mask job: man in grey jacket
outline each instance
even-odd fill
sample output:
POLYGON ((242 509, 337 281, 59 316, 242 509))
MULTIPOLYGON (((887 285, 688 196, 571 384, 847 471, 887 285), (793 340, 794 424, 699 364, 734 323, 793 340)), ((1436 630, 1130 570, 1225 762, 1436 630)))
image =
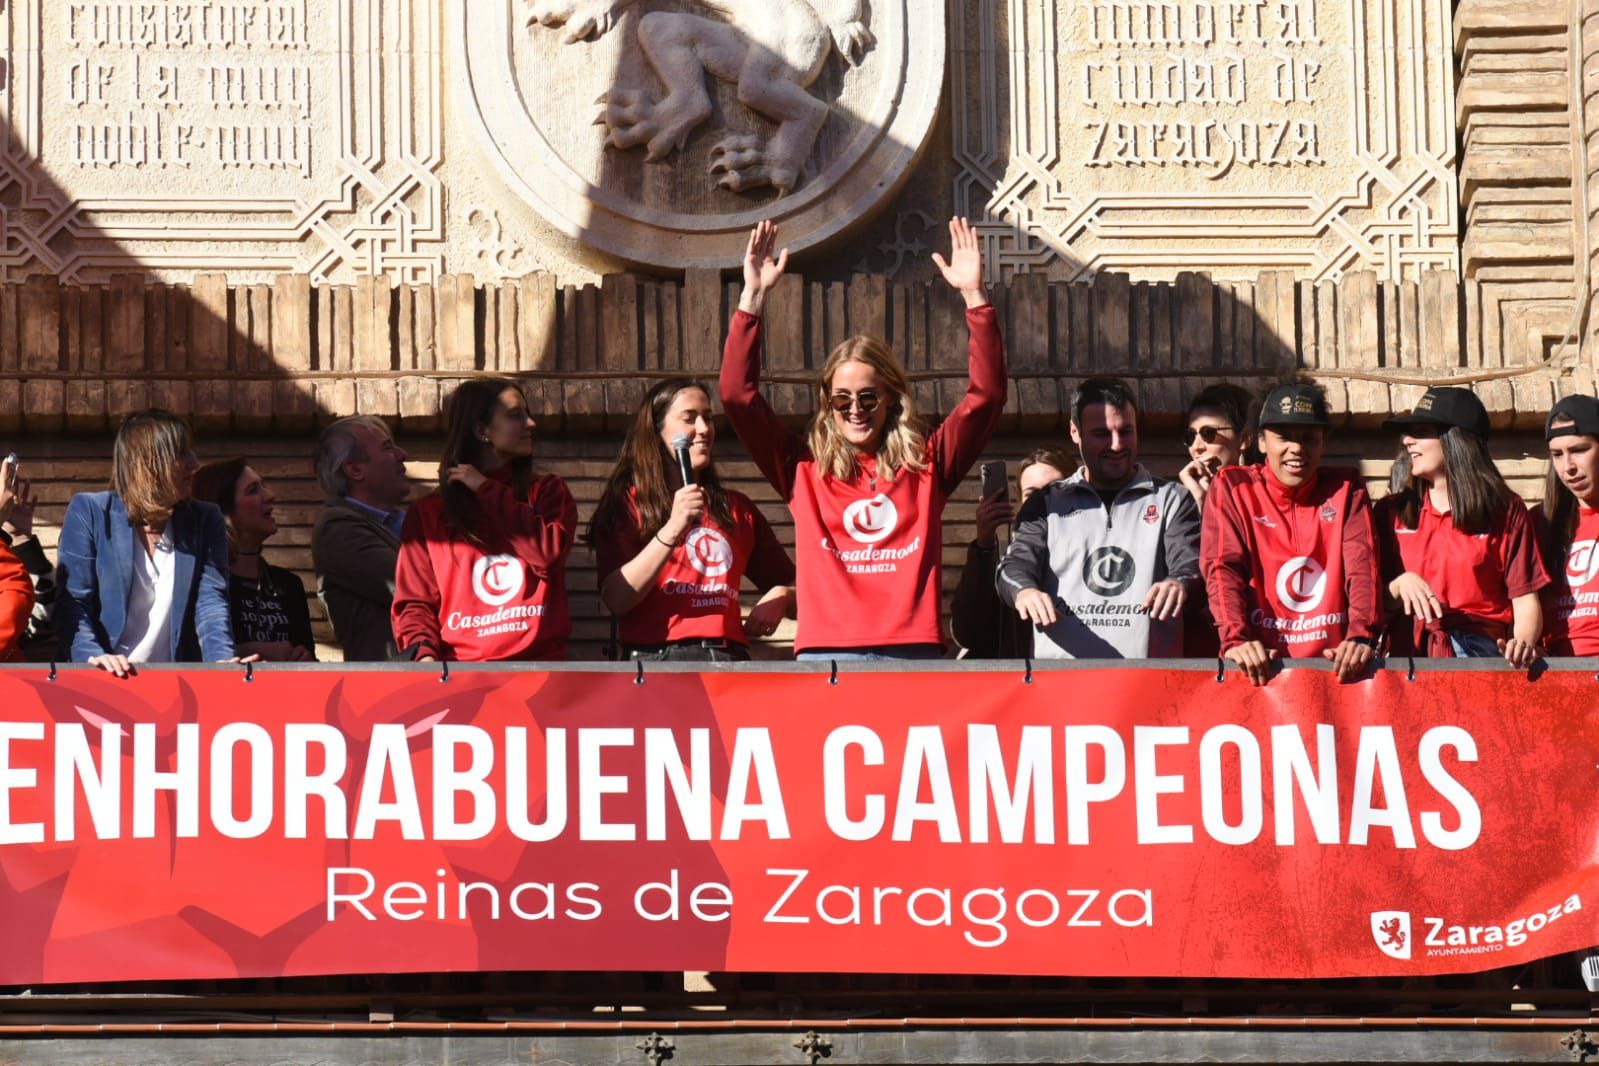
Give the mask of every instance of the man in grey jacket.
POLYGON ((382 662, 394 658, 395 648, 390 617, 400 532, 411 487, 405 471, 406 453, 398 447, 384 421, 370 415, 343 418, 328 426, 319 439, 316 456, 316 476, 328 500, 313 529, 312 551, 319 596, 329 616, 346 661, 382 662))
POLYGON ((1200 514, 1190 494, 1178 482, 1154 478, 1138 463, 1137 410, 1127 384, 1111 377, 1085 380, 1071 398, 1071 434, 1084 463, 1073 476, 1033 495, 1020 511, 1009 548, 996 574, 996 588, 1002 599, 1035 627, 1035 655, 1040 658, 1162 658, 1182 655, 1182 609, 1190 589, 1198 585, 1200 514))

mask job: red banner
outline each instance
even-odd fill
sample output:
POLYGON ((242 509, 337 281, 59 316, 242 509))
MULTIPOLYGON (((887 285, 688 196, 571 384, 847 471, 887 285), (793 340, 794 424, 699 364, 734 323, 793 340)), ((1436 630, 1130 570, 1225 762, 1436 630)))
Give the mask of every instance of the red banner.
POLYGON ((826 674, 754 672, 634 675, 597 670, 517 672, 311 671, 150 671, 123 683, 93 671, 0 670, 0 984, 444 970, 653 969, 1274 977, 1425 974, 1490 969, 1599 943, 1594 885, 1599 731, 1592 674, 1551 671, 1532 681, 1502 670, 1395 672, 1343 687, 1321 670, 1287 671, 1263 689, 1185 669, 1085 669, 1021 673, 936 671, 826 674))

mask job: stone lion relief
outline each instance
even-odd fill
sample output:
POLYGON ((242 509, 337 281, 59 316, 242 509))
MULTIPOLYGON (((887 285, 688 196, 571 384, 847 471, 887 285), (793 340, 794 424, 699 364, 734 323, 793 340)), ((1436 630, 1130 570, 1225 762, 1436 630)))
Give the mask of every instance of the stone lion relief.
MULTIPOLYGON (((648 161, 658 161, 683 148, 690 133, 713 116, 713 103, 705 84, 706 75, 736 86, 739 102, 778 125, 770 139, 757 134, 730 133, 711 148, 711 171, 722 188, 738 191, 770 185, 782 193, 791 192, 829 114, 829 105, 809 92, 834 48, 845 61, 856 62, 873 43, 860 0, 700 0, 698 5, 725 17, 724 21, 682 12, 652 11, 639 20, 638 37, 644 56, 666 90, 658 98, 643 90, 614 88, 599 96, 603 109, 596 122, 608 128, 607 144, 620 150, 646 145, 648 161)), ((607 33, 638 0, 530 0, 529 24, 568 27, 565 43, 593 40, 607 33)))
POLYGON ((492 206, 507 220, 528 207, 573 241, 567 251, 602 271, 633 264, 670 269, 737 266, 751 225, 763 217, 779 221, 791 248, 800 252, 846 231, 896 192, 928 140, 943 91, 946 13, 943 0, 474 0, 451 6, 456 110, 506 195, 492 206))

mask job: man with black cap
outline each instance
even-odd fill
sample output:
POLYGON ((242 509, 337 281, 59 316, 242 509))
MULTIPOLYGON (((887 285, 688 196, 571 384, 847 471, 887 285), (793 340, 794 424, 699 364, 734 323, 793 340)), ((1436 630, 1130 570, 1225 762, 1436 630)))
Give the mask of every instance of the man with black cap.
POLYGON ((1255 685, 1266 683, 1271 661, 1280 657, 1325 657, 1342 681, 1357 679, 1371 663, 1380 626, 1382 608, 1370 502, 1356 470, 1320 467, 1329 420, 1325 399, 1314 384, 1296 383, 1278 386, 1266 397, 1258 422, 1264 463, 1223 468, 1214 477, 1203 518, 1201 562, 1223 655, 1241 668, 1255 685))
POLYGON ((1548 415, 1545 434, 1550 456, 1542 507, 1548 533, 1548 549, 1545 556, 1553 582, 1542 591, 1548 626, 1544 640, 1551 654, 1559 656, 1599 656, 1599 546, 1599 399, 1576 394, 1559 400, 1548 415))
POLYGON ((1469 389, 1453 387, 1428 388, 1411 413, 1387 419, 1383 427, 1401 431, 1401 444, 1393 468, 1390 493, 1376 506, 1376 524, 1381 544, 1382 576, 1392 603, 1408 617, 1390 627, 1394 652, 1439 657, 1500 657, 1523 669, 1536 661, 1543 622, 1538 590, 1548 583, 1530 516, 1522 500, 1510 488, 1488 454, 1489 419, 1485 407, 1469 389))

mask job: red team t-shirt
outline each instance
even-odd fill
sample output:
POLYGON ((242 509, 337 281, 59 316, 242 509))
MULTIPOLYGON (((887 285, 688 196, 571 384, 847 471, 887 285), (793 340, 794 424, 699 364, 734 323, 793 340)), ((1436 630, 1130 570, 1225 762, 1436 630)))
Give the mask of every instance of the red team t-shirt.
POLYGON ((761 471, 786 500, 795 519, 798 614, 796 650, 943 643, 940 622, 943 511, 948 497, 984 449, 1004 407, 1006 388, 1003 348, 993 307, 968 309, 970 383, 965 397, 928 438, 927 466, 919 472, 901 470, 892 479, 882 476, 873 457, 859 458, 854 478, 843 481, 822 474, 803 439, 781 421, 759 391, 760 319, 739 310, 730 323, 719 389, 730 422, 761 471))
POLYGON ((1379 632, 1381 603, 1370 504, 1355 471, 1324 467, 1312 481, 1293 490, 1283 486, 1263 463, 1247 467, 1227 467, 1217 473, 1204 507, 1201 547, 1201 567, 1223 652, 1254 639, 1288 657, 1314 657, 1350 638, 1374 639, 1379 632))
POLYGON ((1599 550, 1599 510, 1579 508, 1574 534, 1563 560, 1549 559, 1555 580, 1543 590, 1546 627, 1546 642, 1551 654, 1559 656, 1599 656, 1599 550))
MULTIPOLYGON (((686 639, 719 639, 745 645, 739 594, 745 575, 761 590, 794 583, 794 566, 762 514, 745 495, 731 490, 727 493, 733 529, 723 529, 708 512, 672 551, 647 595, 619 620, 619 637, 624 646, 655 645, 686 639)), ((640 553, 649 537, 639 529, 639 515, 630 490, 627 523, 619 522, 595 541, 599 583, 640 553)))
MULTIPOLYGON (((1508 636, 1513 615, 1511 600, 1537 591, 1550 582, 1540 559, 1533 523, 1524 506, 1514 501, 1499 513, 1488 531, 1474 536, 1455 529, 1452 514, 1439 514, 1424 493, 1415 530, 1405 528, 1400 519, 1397 497, 1390 496, 1376 503, 1377 524, 1382 543, 1383 580, 1388 583, 1407 570, 1423 578, 1439 598, 1445 612, 1439 629, 1468 629, 1495 638, 1508 636)), ((1427 646, 1423 627, 1402 616, 1396 625, 1411 624, 1412 648, 1423 651, 1427 646)))

